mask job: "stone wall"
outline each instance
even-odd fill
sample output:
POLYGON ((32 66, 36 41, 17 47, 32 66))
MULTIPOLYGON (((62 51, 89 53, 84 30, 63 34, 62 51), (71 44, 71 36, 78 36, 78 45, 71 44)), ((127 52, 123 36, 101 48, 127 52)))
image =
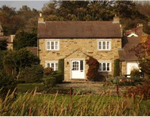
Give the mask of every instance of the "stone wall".
MULTIPOLYGON (((58 39, 59 41, 60 46, 60 50, 58 51, 47 51, 45 48, 45 44, 47 40, 52 40, 50 39, 39 39, 39 57, 41 61, 41 63, 45 68, 45 61, 53 61, 67 57, 65 60, 65 79, 68 80, 70 79, 70 65, 66 65, 66 63, 70 61, 73 57, 74 59, 77 58, 77 59, 81 58, 85 60, 86 58, 86 54, 90 56, 92 56, 99 61, 111 61, 111 72, 107 73, 110 75, 113 75, 114 64, 114 60, 119 58, 118 49, 119 48, 121 48, 122 44, 121 40, 120 38, 116 39, 111 39, 111 50, 107 51, 99 51, 97 48, 98 39, 58 39), (82 51, 82 52, 79 51, 73 52, 78 49, 82 51), (70 53, 75 52, 72 54, 70 53)), ((86 72, 87 72, 88 67, 86 64, 85 67, 86 72)), ((86 77, 86 73, 85 72, 85 74, 86 77)))
POLYGON ((122 76, 126 75, 127 65, 126 61, 122 61, 124 62, 121 62, 121 74, 122 76))

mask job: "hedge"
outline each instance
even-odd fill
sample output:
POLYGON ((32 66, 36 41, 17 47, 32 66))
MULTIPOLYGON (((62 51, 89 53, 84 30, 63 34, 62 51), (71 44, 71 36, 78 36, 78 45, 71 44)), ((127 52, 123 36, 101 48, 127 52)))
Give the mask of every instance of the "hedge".
POLYGON ((27 67, 21 71, 20 75, 18 79, 20 80, 18 81, 24 81, 26 83, 30 83, 41 82, 43 77, 43 67, 40 65, 32 65, 31 67, 27 67))
POLYGON ((119 76, 120 76, 120 64, 119 66, 120 60, 119 59, 115 59, 114 62, 114 76, 113 74, 114 77, 119 76))
POLYGON ((59 73, 64 74, 64 59, 59 59, 58 64, 58 72, 61 72, 59 73))
POLYGON ((42 91, 43 91, 45 86, 44 85, 43 83, 24 83, 22 84, 18 84, 17 87, 17 92, 19 92, 23 93, 29 91, 29 92, 35 90, 35 88, 37 88, 37 92, 42 91))

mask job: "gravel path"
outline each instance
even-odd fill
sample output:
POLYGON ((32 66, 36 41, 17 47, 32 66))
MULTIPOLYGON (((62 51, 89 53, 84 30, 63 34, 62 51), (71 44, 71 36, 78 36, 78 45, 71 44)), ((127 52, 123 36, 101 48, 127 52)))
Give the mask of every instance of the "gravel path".
MULTIPOLYGON (((90 92, 96 94, 101 94, 102 92, 109 93, 111 92, 112 94, 116 95, 116 87, 115 85, 111 86, 103 86, 104 84, 104 82, 84 82, 78 83, 72 82, 74 83, 69 83, 57 84, 57 86, 65 88, 71 87, 75 90, 78 91, 76 90, 81 90, 83 92, 90 92)), ((120 86, 119 91, 121 95, 125 92, 126 88, 127 87, 121 87, 120 86)))

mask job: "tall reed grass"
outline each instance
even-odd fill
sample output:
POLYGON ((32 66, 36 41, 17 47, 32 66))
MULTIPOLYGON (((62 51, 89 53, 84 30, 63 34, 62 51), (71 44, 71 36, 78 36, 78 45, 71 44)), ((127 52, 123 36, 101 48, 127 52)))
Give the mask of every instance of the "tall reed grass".
POLYGON ((78 93, 74 94, 70 97, 69 95, 59 95, 57 92, 55 95, 37 94, 35 90, 31 92, 27 92, 24 94, 19 94, 15 99, 14 96, 14 91, 11 95, 7 95, 4 101, 0 103, 0 115, 3 116, 54 116, 145 116, 150 115, 150 112, 148 104, 150 104, 150 100, 146 100, 148 101, 146 102, 142 99, 136 99, 135 104, 132 99, 133 98, 116 97, 112 96, 111 93, 108 95, 104 95, 106 94, 102 93, 99 95, 78 95, 78 93))

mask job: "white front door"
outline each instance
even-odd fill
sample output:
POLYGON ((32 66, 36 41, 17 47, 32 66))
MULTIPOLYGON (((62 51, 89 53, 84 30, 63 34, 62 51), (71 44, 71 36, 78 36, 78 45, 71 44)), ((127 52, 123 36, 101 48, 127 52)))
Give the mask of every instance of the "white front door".
POLYGON ((84 60, 72 60, 71 63, 71 78, 74 79, 84 79, 84 60))
POLYGON ((127 62, 127 75, 130 75, 131 71, 135 68, 135 69, 139 69, 138 64, 137 62, 127 62))

